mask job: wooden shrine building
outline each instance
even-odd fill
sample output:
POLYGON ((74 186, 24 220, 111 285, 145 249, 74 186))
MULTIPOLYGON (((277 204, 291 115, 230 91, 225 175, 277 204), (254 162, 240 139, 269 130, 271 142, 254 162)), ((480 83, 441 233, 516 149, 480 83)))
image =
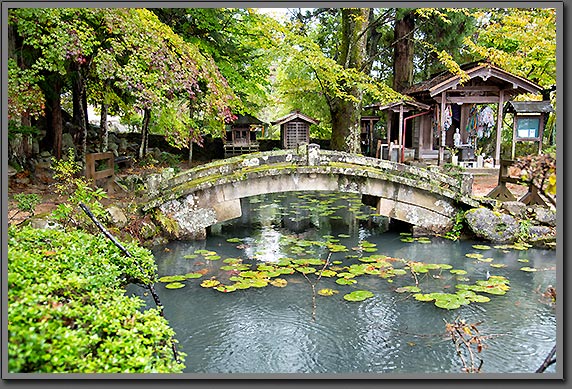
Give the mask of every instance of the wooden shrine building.
POLYGON ((423 156, 421 153, 426 150, 433 150, 430 136, 425 146, 424 139, 419 136, 420 130, 414 131, 414 124, 418 129, 421 124, 427 122, 422 128, 430 127, 430 106, 413 100, 402 100, 384 105, 377 103, 364 107, 364 109, 371 109, 385 114, 386 120, 386 128, 376 147, 376 157, 399 162, 415 158, 421 159, 423 156), (419 118, 413 123, 410 119, 419 118), (397 128, 392 127, 397 123, 397 128))
POLYGON ((238 115, 237 119, 229 125, 227 125, 226 132, 226 138, 224 142, 224 152, 225 158, 248 153, 259 151, 259 144, 257 140, 257 134, 262 131, 264 127, 264 123, 260 120, 248 114, 246 115, 238 115))
POLYGON ((311 124, 318 124, 319 121, 303 114, 298 111, 294 111, 287 115, 272 122, 272 125, 280 125, 280 134, 281 144, 284 149, 290 149, 295 148, 302 144, 310 144, 310 134, 309 129, 311 124))
POLYGON ((433 145, 432 139, 436 138, 437 147, 431 147, 438 150, 438 163, 443 164, 444 147, 453 147, 453 138, 456 128, 459 128, 463 143, 470 144, 470 137, 475 136, 470 130, 470 122, 471 110, 478 105, 491 105, 496 106, 496 116, 493 108, 488 116, 492 119, 490 130, 495 143, 494 156, 495 165, 499 166, 501 155, 501 139, 504 104, 516 96, 527 93, 540 94, 543 90, 537 84, 487 63, 474 62, 460 66, 466 75, 464 81, 461 76, 447 71, 440 73, 428 80, 414 85, 405 89, 401 92, 419 102, 430 106, 433 112, 433 120, 424 120, 413 128, 420 133, 413 136, 418 138, 418 154, 422 155, 429 145, 433 145))

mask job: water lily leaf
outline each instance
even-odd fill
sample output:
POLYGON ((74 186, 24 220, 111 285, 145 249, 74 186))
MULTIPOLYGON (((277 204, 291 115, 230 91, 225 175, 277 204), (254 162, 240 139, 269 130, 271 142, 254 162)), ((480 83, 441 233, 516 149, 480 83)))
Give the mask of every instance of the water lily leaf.
POLYGON ((348 301, 357 302, 365 300, 374 296, 373 292, 362 290, 357 290, 343 296, 344 299, 348 301))
POLYGON ((188 259, 194 259, 198 257, 198 255, 196 254, 186 254, 188 255, 184 255, 183 258, 188 259))
POLYGON ((478 259, 483 257, 483 254, 477 253, 466 253, 465 255, 466 257, 471 258, 478 259))
POLYGON ((374 247, 365 247, 367 248, 363 248, 363 252, 367 252, 369 253, 376 252, 378 249, 374 247))
POLYGON ((316 272, 317 271, 315 268, 307 266, 298 266, 300 267, 296 267, 295 270, 301 273, 306 274, 311 274, 316 272))
POLYGON ((480 295, 476 295, 470 298, 470 300, 471 302, 482 303, 490 302, 490 298, 485 296, 480 295))
POLYGON ((171 276, 164 276, 158 279, 159 283, 160 282, 168 283, 178 281, 183 281, 187 279, 187 277, 183 275, 173 275, 171 276))
POLYGON ((257 266, 257 270, 262 271, 274 271, 275 269, 275 267, 271 265, 261 264, 257 266))
POLYGON ((221 256, 217 255, 205 255, 205 259, 212 261, 218 260, 221 259, 221 256))
POLYGON ((285 287, 287 284, 288 283, 287 280, 279 278, 278 278, 271 281, 270 280, 270 284, 276 287, 285 287))
POLYGON ((409 237, 404 237, 406 238, 401 238, 400 240, 405 243, 410 243, 415 242, 415 238, 409 237))
POLYGON ((335 271, 327 269, 328 270, 325 270, 320 274, 324 277, 333 277, 337 275, 337 273, 335 271))
POLYGON ((508 265, 502 264, 490 264, 491 267, 496 268, 503 268, 507 266, 508 265))
POLYGON ((467 271, 466 270, 458 269, 453 269, 449 271, 451 272, 450 273, 458 275, 463 275, 467 274, 467 271))
POLYGON ((526 272, 535 272, 538 270, 534 268, 533 268, 526 266, 528 267, 521 267, 519 270, 526 272))
POLYGON ((474 245, 472 246, 474 249, 481 250, 487 250, 491 248, 490 246, 486 245, 474 245))
POLYGON ((276 272, 282 275, 288 274, 292 274, 296 271, 292 268, 287 267, 284 267, 276 269, 276 272))
POLYGON ((179 289, 184 287, 185 285, 185 284, 178 282, 172 282, 174 283, 170 283, 166 285, 165 284, 165 288, 170 289, 179 289))
POLYGON ((242 239, 240 238, 230 238, 226 240, 229 243, 241 243, 242 241, 242 239))
POLYGON ((495 259, 491 258, 478 258, 480 259, 476 259, 481 262, 488 263, 492 262, 495 259))
POLYGON ((374 243, 373 243, 366 241, 361 241, 360 244, 361 247, 368 248, 372 248, 378 246, 374 243))
POLYGON ((428 294, 416 293, 418 294, 414 294, 413 296, 416 300, 425 302, 432 301, 435 299, 434 297, 429 294, 428 294))
POLYGON ((406 273, 408 272, 403 269, 392 269, 392 274, 397 275, 403 275, 408 274, 406 273))
POLYGON ((225 293, 229 293, 237 290, 236 284, 232 285, 221 285, 223 284, 216 286, 214 289, 220 292, 225 293))
POLYGON ((434 305, 440 308, 441 308, 449 310, 457 309, 461 307, 461 302, 458 300, 450 299, 436 299, 434 305))
POLYGON ((260 273, 261 272, 249 270, 251 271, 242 271, 239 273, 241 277, 246 278, 252 278, 259 277, 260 273))
POLYGON ((453 266, 449 264, 438 264, 439 268, 441 269, 448 270, 453 268, 453 266))
POLYGON ((400 232, 399 235, 402 236, 411 236, 412 234, 413 233, 405 232, 400 232))
POLYGON ((204 280, 200 285, 201 287, 208 288, 212 288, 219 285, 220 283, 220 281, 212 279, 208 279, 210 280, 204 280))
POLYGON ((516 261, 524 263, 528 263, 530 261, 527 259, 519 259, 516 261))
MULTIPOLYGON (((203 249, 200 249, 195 251, 195 254, 199 254, 203 255, 211 253, 211 251, 203 249)), ((215 252, 213 255, 216 254, 215 252)))
POLYGON ((188 273, 184 276, 188 279, 195 279, 203 277, 201 273, 188 273))
POLYGON ((398 293, 413 292, 419 292, 422 290, 417 286, 405 286, 396 289, 394 290, 398 293))
POLYGON ((357 281, 353 279, 349 278, 338 278, 336 281, 337 284, 344 285, 351 285, 356 283, 357 281))
POLYGON ((342 261, 336 260, 337 261, 332 261, 332 264, 337 265, 339 265, 343 263, 342 261))
POLYGON ((248 283, 253 287, 259 288, 266 287, 269 283, 269 281, 268 280, 260 279, 247 279, 248 283))
POLYGON ((242 260, 238 258, 227 258, 222 261, 223 262, 229 264, 237 264, 242 262, 242 260))
POLYGON ((352 235, 344 234, 338 234, 338 237, 341 238, 350 238, 351 236, 352 235))
POLYGON ((353 278, 357 275, 352 273, 346 272, 340 272, 342 273, 338 273, 337 276, 343 278, 353 278))
POLYGON ((339 291, 333 289, 327 288, 323 288, 325 289, 320 289, 317 293, 322 296, 331 296, 335 294, 339 293, 339 291))

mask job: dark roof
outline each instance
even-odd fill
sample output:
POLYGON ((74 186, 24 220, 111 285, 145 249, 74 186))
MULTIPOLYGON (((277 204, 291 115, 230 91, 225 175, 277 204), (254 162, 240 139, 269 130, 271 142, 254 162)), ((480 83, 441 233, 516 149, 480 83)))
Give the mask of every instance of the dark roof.
MULTIPOLYGON (((506 83, 512 84, 514 92, 518 94, 527 93, 539 94, 543 89, 536 84, 526 79, 503 70, 488 63, 484 63, 472 62, 461 66, 461 69, 466 72, 470 79, 478 77, 486 81, 490 78, 496 79, 506 83)), ((424 92, 428 92, 432 97, 446 90, 453 89, 461 83, 461 77, 448 71, 443 71, 432 78, 413 85, 405 89, 402 93, 408 95, 424 92)))
POLYGON ((514 113, 549 113, 554 111, 550 101, 545 100, 545 101, 509 101, 506 106, 506 111, 514 113))
POLYGON ((241 124, 264 124, 261 120, 248 114, 241 114, 237 115, 237 119, 231 123, 232 125, 241 124))
POLYGON ((295 119, 302 119, 302 120, 312 124, 318 124, 319 122, 318 120, 310 117, 303 114, 298 111, 294 111, 289 114, 274 121, 270 124, 276 125, 280 125, 287 122, 291 121, 295 119))

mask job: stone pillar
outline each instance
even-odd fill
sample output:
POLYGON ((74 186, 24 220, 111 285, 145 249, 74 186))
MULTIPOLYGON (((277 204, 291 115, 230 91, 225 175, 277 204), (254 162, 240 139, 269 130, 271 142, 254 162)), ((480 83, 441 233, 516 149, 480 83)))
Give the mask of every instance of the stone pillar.
POLYGON ((320 163, 320 157, 319 153, 320 147, 318 144, 312 144, 314 143, 307 145, 307 165, 310 166, 318 166, 320 163))

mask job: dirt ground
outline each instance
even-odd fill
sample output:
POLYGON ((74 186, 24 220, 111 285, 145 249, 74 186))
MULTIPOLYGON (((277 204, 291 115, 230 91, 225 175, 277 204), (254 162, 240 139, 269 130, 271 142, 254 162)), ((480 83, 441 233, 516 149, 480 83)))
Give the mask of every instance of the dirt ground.
MULTIPOLYGON (((31 178, 29 172, 21 172, 9 178, 9 186, 8 195, 9 199, 8 210, 8 219, 10 224, 16 224, 28 217, 26 213, 19 212, 16 208, 16 204, 13 200, 13 195, 17 193, 33 193, 38 194, 41 198, 41 203, 36 207, 35 212, 36 215, 48 214, 65 200, 55 192, 54 181, 49 179, 35 180, 31 178)), ((498 180, 498 175, 494 170, 489 173, 475 173, 472 190, 473 195, 478 196, 485 196, 497 186, 498 180)), ((102 204, 106 205, 136 201, 133 195, 120 190, 118 190, 113 193, 109 193, 107 198, 101 200, 102 204)), ((153 173, 159 170, 159 167, 149 167, 145 168, 133 167, 121 169, 118 175, 123 176, 134 174, 144 175, 153 173)), ((507 184, 507 186, 516 197, 521 198, 527 191, 526 187, 519 185, 507 184)), ((184 163, 179 167, 183 170, 189 167, 184 163)))

